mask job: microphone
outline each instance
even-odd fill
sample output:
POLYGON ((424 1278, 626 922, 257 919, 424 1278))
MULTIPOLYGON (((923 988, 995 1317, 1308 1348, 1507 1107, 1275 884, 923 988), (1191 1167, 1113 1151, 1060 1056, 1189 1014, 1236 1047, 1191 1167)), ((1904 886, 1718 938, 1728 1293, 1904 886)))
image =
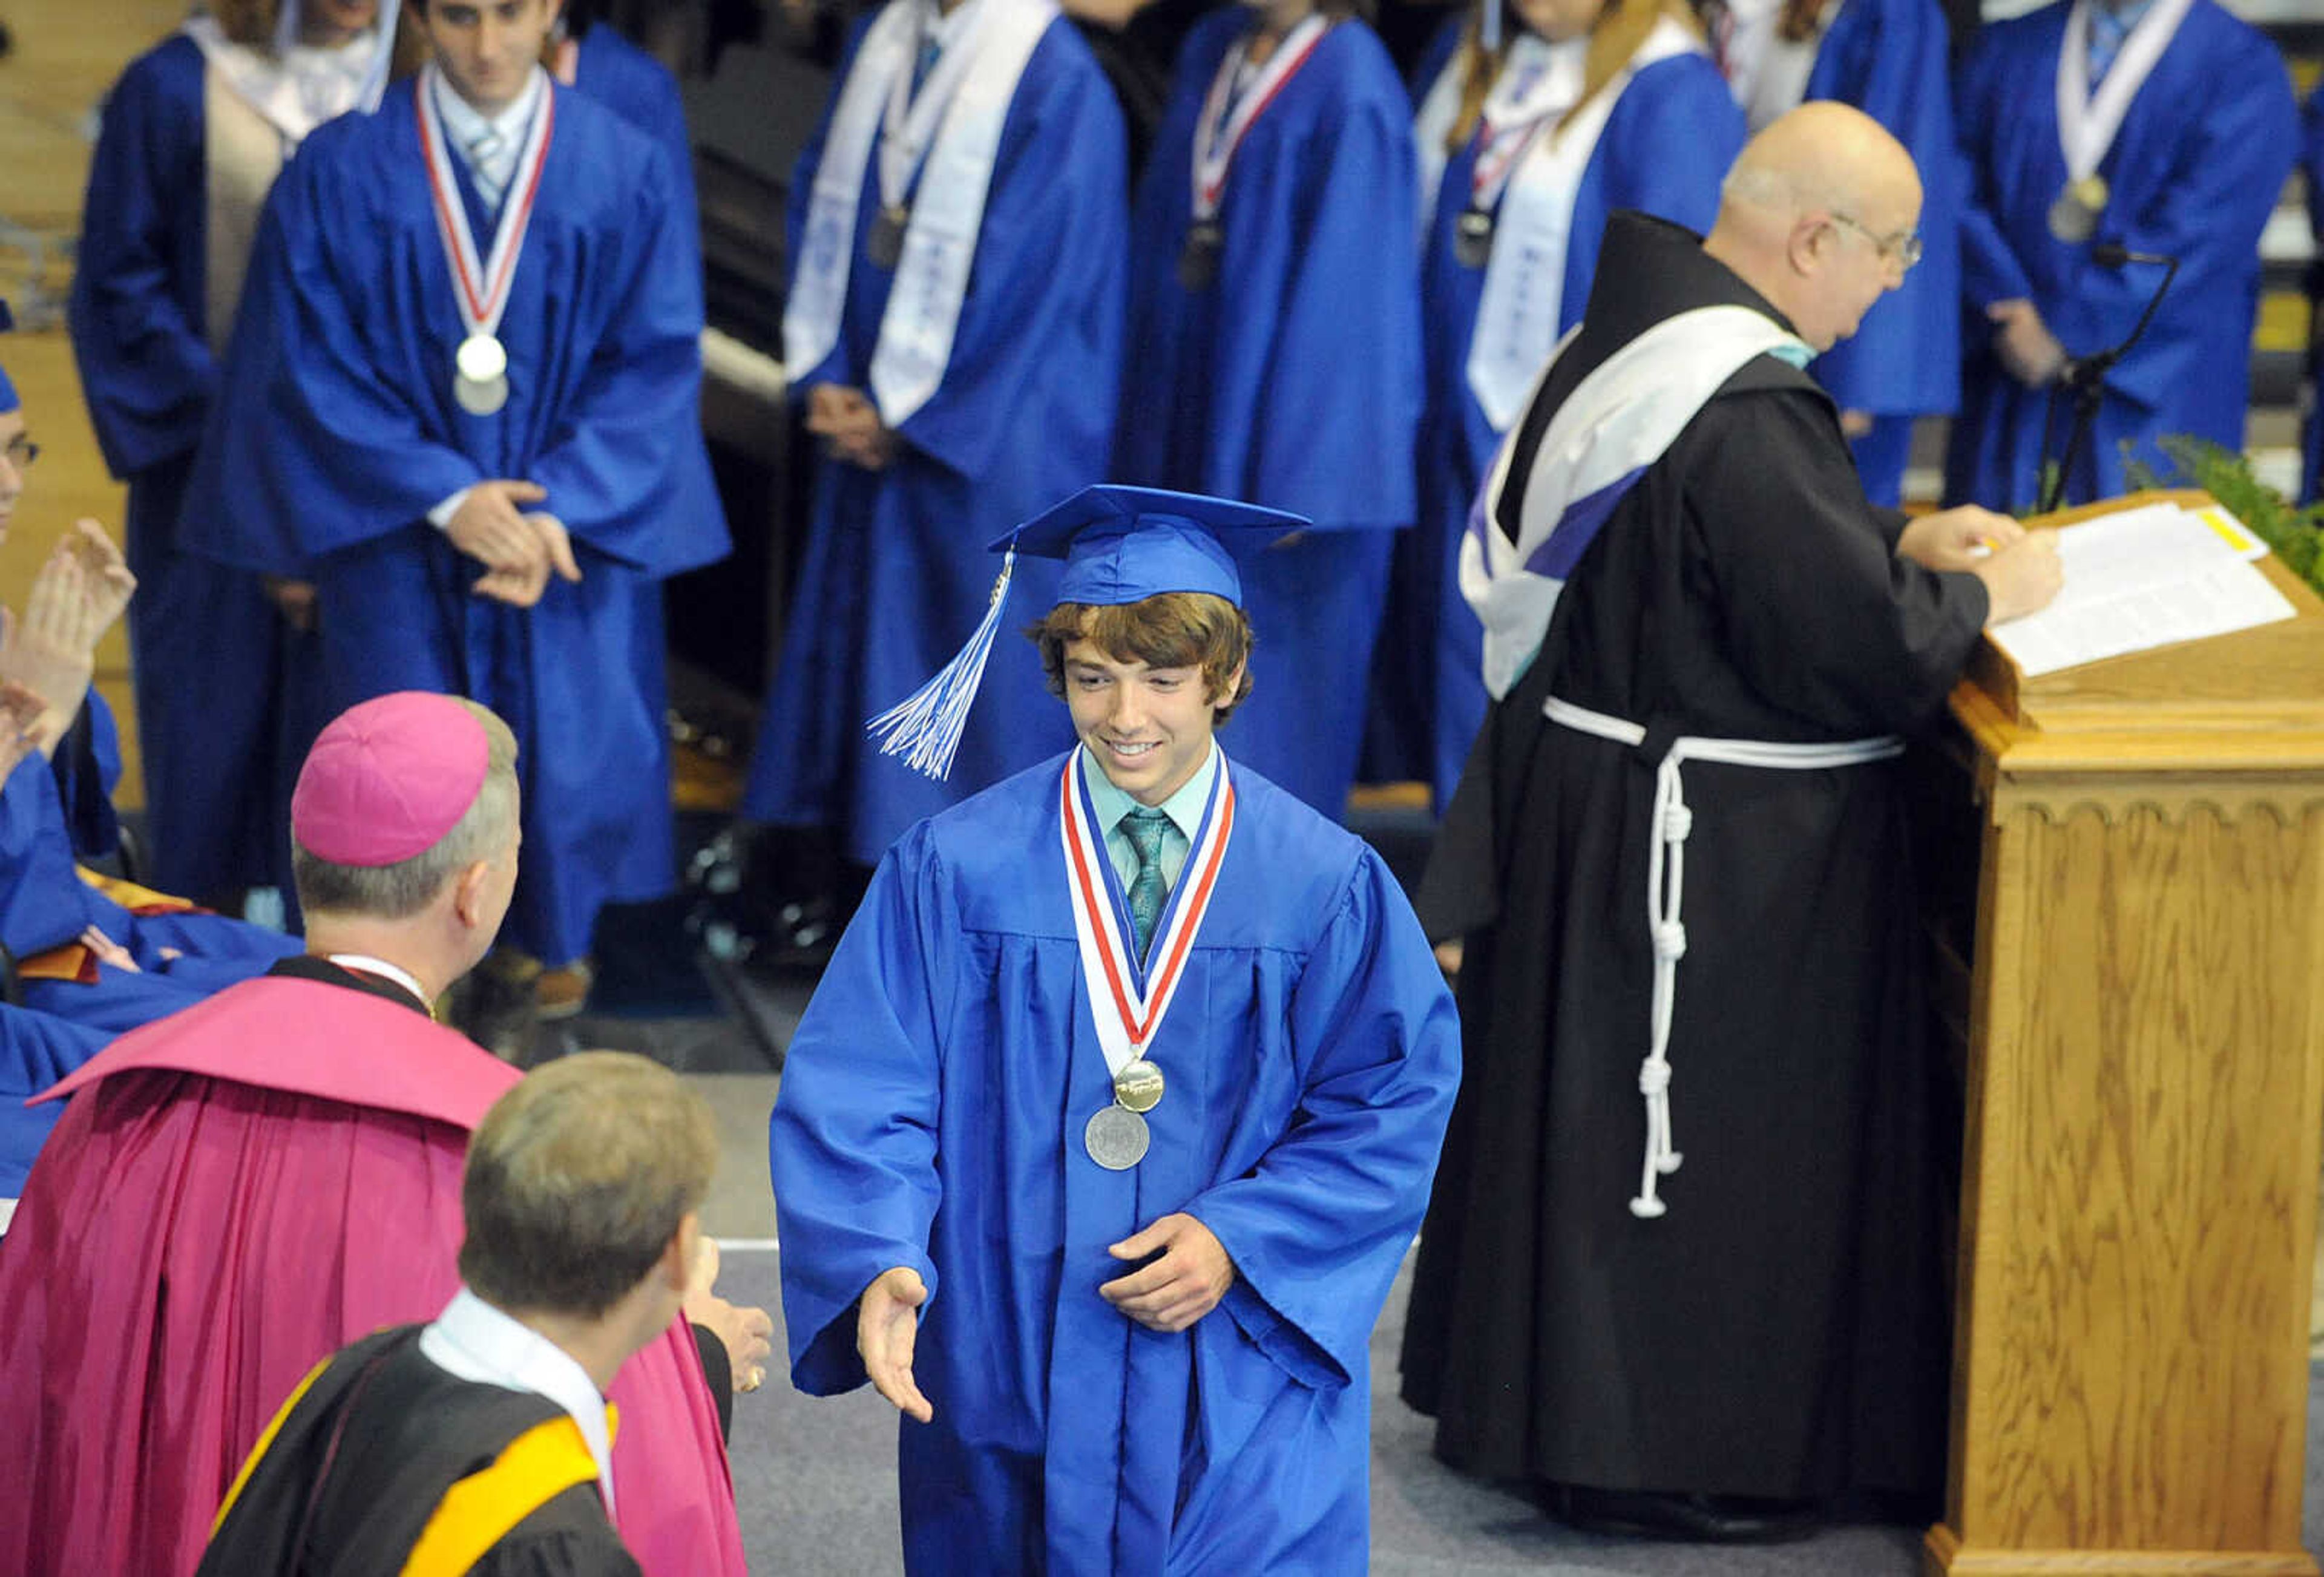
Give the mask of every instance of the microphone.
POLYGON ((2180 260, 2164 254, 2131 251, 2117 242, 2098 242, 2092 244, 2090 251, 2091 260, 2098 265, 2110 270, 2117 270, 2128 264, 2175 267, 2180 260))

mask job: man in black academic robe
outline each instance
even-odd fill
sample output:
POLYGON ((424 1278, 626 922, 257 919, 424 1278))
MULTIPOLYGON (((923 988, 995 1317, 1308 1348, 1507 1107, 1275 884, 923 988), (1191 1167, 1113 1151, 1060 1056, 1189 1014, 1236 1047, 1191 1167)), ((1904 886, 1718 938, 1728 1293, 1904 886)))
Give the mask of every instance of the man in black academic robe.
POLYGON ((530 1074, 495 1102, 470 1139, 460 1192, 467 1234, 458 1256, 463 1286, 434 1323, 377 1332, 318 1365, 283 1403, 227 1495, 196 1577, 639 1577, 641 1569, 613 1528, 613 1438, 620 1422, 603 1394, 622 1365, 672 1326, 704 1247, 696 1213, 716 1161, 715 1130, 706 1105, 666 1068, 628 1053, 586 1053, 560 1059, 530 1074))
POLYGON ((1447 822, 1422 908, 1433 936, 1466 938, 1459 987, 1467 1071, 1423 1237, 1403 1354, 1405 1398, 1438 1419, 1437 1453, 1468 1471, 1543 1483, 1551 1510, 1589 1526, 1689 1537, 1775 1537, 1798 1525, 1764 1506, 1868 1489, 1932 1494, 1941 1479, 1948 1333, 1941 1266, 1937 1072, 1920 1027, 1916 919, 1900 766, 1893 758, 1813 767, 1795 747, 1850 742, 1873 757, 1936 712, 1984 624, 2041 605, 2058 584, 2050 545, 1984 510, 1905 520, 1866 502, 1831 401, 1797 366, 1837 339, 1918 257, 1919 185, 1904 151, 1857 112, 1819 104, 1772 125, 1738 160, 1710 239, 1634 213, 1614 218, 1580 335, 1551 365, 1503 459, 1463 564, 1463 583, 1488 625, 1488 687, 1500 686, 1447 822), (1636 421, 1554 427, 1566 405, 1609 399, 1594 374, 1681 313, 1720 307, 1668 343, 1651 390, 1697 378, 1701 393, 1632 459, 1627 493, 1587 473, 1636 421), (1781 769, 1693 758, 1679 775, 1692 828, 1655 862, 1658 773, 1681 737, 1772 745, 1781 769), (1668 1039, 1653 1057, 1656 937, 1646 898, 1656 871, 1668 921, 1683 861, 1683 930, 1672 928, 1668 1039), (1512 622, 1498 597, 1563 554, 1563 581, 1512 622), (1712 326, 1742 335, 1729 361, 1703 371, 1712 326), (1541 497, 1576 502, 1540 541, 1541 497), (1573 725, 1544 715, 1552 697, 1595 715, 1573 725), (1645 1148, 1659 1111, 1667 1112, 1670 1157, 1645 1148))

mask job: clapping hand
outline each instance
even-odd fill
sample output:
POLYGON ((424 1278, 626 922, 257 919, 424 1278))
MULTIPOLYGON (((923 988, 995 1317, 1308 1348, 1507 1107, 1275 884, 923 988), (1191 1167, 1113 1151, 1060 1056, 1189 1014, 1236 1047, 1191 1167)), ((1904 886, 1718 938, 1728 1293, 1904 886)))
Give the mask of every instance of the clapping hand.
POLYGON ((117 577, 108 569, 90 570, 85 540, 75 533, 60 541, 37 573, 22 618, 0 608, 0 681, 14 682, 45 702, 41 722, 34 727, 35 742, 43 754, 51 754, 77 717, 93 674, 95 645, 118 615, 135 583, 120 566, 117 577))

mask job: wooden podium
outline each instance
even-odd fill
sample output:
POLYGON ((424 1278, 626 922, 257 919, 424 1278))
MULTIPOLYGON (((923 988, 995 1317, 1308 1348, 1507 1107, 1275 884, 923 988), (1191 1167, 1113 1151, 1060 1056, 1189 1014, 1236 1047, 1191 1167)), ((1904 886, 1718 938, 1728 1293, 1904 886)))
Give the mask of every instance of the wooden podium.
MULTIPOLYGON (((2324 1110, 2324 604, 2271 557, 2261 567, 2300 611, 2295 620, 2025 680, 1989 642, 1951 697, 1951 735, 1920 787, 1937 807, 1939 993, 1963 1040, 1966 1135, 1947 1516, 1925 1536, 1924 1567, 1953 1574, 2318 1573, 2301 1543, 2310 1288, 2324 1110)), ((2156 493, 2054 517, 2061 523, 2153 499, 2209 503, 2202 493, 2156 493)))

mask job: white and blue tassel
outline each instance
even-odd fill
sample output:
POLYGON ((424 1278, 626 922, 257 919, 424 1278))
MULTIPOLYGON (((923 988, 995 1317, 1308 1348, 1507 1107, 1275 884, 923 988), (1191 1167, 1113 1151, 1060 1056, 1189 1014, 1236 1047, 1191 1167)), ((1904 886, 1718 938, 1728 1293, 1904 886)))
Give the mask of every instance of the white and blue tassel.
POLYGON ((946 779, 1001 623, 1013 573, 1015 550, 1012 545, 1005 556, 982 621, 960 652, 911 696, 871 720, 865 726, 883 754, 904 757, 909 767, 936 780, 946 779))

